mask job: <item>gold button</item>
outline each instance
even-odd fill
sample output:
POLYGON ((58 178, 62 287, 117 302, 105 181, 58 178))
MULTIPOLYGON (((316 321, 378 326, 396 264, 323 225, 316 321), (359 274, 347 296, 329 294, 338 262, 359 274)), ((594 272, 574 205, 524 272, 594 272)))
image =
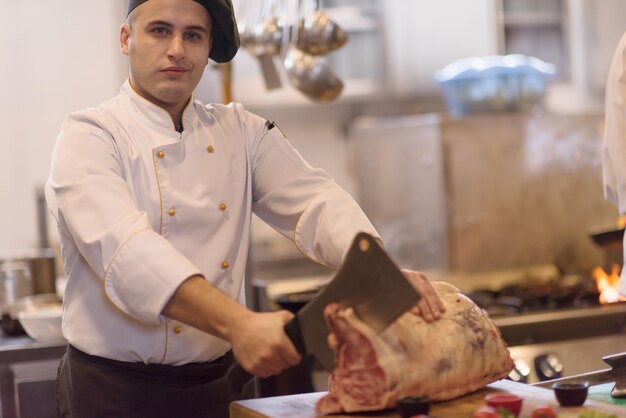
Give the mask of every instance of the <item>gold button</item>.
POLYGON ((225 211, 227 208, 227 204, 222 202, 219 206, 220 211, 225 211))
POLYGON ((170 216, 174 216, 176 214, 176 210, 174 209, 169 209, 168 211, 168 215, 170 216))
POLYGON ((215 148, 211 145, 210 144, 207 148, 208 153, 213 153, 215 152, 215 148))
POLYGON ((165 157, 165 153, 163 151, 159 151, 157 154, 157 157, 161 159, 165 157))
POLYGON ((224 269, 228 269, 230 266, 229 262, 225 261, 222 264, 222 268, 224 269))
POLYGON ((182 327, 180 326, 176 326, 173 328, 173 332, 176 334, 180 334, 182 331, 182 327))

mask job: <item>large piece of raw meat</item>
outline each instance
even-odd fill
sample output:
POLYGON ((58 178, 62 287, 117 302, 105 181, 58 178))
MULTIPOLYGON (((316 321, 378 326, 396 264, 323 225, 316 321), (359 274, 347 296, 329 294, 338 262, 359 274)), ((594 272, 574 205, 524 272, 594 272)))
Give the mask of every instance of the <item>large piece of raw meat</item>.
POLYGON ((352 308, 342 309, 336 304, 327 306, 325 313, 331 332, 330 342, 336 352, 335 368, 329 380, 329 394, 320 400, 317 405, 318 412, 329 413, 379 410, 395 406, 397 400, 409 396, 427 396, 434 400, 447 400, 477 390, 494 381, 508 376, 514 365, 507 347, 498 330, 485 312, 453 286, 442 282, 432 282, 447 309, 443 318, 433 323, 427 323, 420 317, 408 311, 380 334, 376 334, 358 318, 352 308))

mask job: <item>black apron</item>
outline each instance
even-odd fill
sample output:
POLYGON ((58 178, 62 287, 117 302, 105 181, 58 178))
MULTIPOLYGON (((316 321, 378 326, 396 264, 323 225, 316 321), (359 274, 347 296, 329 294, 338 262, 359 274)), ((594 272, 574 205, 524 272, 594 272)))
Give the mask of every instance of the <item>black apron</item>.
POLYGON ((60 363, 57 378, 57 416, 63 418, 229 418, 228 408, 231 401, 256 397, 254 379, 237 365, 231 352, 216 360, 208 363, 196 363, 178 366, 122 362, 89 355, 70 345, 60 363))

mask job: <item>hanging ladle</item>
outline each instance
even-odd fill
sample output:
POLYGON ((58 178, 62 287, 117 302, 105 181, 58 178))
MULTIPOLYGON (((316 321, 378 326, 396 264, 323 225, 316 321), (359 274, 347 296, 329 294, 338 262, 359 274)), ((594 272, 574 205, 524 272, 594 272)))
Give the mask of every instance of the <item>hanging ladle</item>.
POLYGON ((314 12, 307 18, 299 21, 298 38, 297 47, 307 53, 313 55, 322 55, 339 48, 347 42, 348 36, 346 32, 325 13, 320 10, 320 1, 316 0, 314 12))
MULTIPOLYGON (((332 101, 340 94, 343 89, 343 83, 332 71, 327 61, 323 58, 304 52, 297 48, 298 36, 298 29, 286 31, 283 39, 284 43, 289 39, 287 51, 283 60, 287 76, 290 82, 294 87, 313 100, 324 102, 332 101)), ((299 10, 302 10, 302 0, 299 0, 299 10)))
POLYGON ((271 0, 265 0, 262 5, 262 17, 266 18, 252 27, 245 24, 239 26, 241 45, 245 48, 258 59, 265 84, 268 90, 276 89, 281 87, 281 83, 279 75, 273 59, 274 56, 279 54, 282 40, 282 31, 278 23, 278 17, 272 16, 274 7, 271 0))
MULTIPOLYGON (((320 10, 319 1, 316 1, 313 13, 305 19, 298 19, 297 47, 304 52, 313 55, 322 55, 339 48, 347 42, 348 36, 346 32, 325 13, 320 10)), ((273 55, 280 55, 285 26, 285 22, 279 19, 275 14, 275 6, 269 17, 255 25, 251 32, 251 43, 257 56, 266 54, 273 55)))

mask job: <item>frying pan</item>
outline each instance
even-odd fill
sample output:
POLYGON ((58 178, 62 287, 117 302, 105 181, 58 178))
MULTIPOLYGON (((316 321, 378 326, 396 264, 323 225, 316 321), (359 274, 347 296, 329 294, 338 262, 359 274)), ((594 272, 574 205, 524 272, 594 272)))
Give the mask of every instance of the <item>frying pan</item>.
POLYGON ((593 241, 598 245, 604 248, 622 247, 625 228, 619 228, 619 229, 605 230, 591 233, 590 236, 593 241))

